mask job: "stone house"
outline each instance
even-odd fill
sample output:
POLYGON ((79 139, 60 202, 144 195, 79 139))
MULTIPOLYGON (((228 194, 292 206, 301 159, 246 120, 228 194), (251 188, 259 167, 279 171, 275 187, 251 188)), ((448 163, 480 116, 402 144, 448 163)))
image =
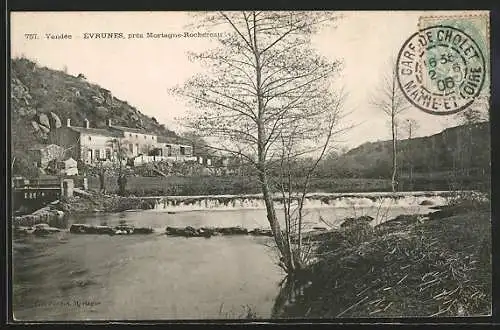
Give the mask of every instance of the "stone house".
POLYGON ((40 168, 46 168, 51 160, 57 159, 63 156, 64 148, 56 144, 51 144, 47 145, 36 145, 28 149, 28 153, 34 160, 36 162, 36 166, 40 168))
POLYGON ((149 155, 156 152, 158 156, 171 157, 176 160, 188 160, 192 158, 193 148, 187 144, 180 144, 174 140, 153 134, 142 129, 132 128, 113 125, 109 119, 106 128, 91 128, 87 119, 84 127, 76 127, 71 125, 71 120, 67 119, 66 126, 58 128, 50 132, 48 138, 50 142, 68 149, 67 155, 88 164, 101 160, 112 160, 116 158, 119 147, 126 154, 127 158, 131 158, 141 155, 149 155))
POLYGON ((85 163, 91 163, 98 160, 111 159, 117 154, 110 142, 114 139, 118 139, 121 138, 121 134, 117 131, 110 130, 106 129, 90 128, 88 121, 85 121, 85 127, 79 127, 71 126, 71 122, 68 118, 66 126, 51 131, 48 138, 50 142, 68 149, 67 154, 74 159, 83 161, 85 163))

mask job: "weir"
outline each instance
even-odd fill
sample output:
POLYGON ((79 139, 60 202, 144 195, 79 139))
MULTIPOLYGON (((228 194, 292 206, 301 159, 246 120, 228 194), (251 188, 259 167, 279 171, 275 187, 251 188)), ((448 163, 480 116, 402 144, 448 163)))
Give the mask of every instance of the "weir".
MULTIPOLYGON (((400 192, 396 193, 388 192, 352 193, 313 193, 306 195, 304 202, 304 208, 352 208, 361 207, 365 208, 374 207, 409 207, 423 205, 433 205, 438 206, 445 205, 452 198, 457 196, 457 192, 445 191, 427 191, 423 192, 400 192)), ((221 195, 199 196, 167 196, 141 197, 141 199, 155 199, 154 210, 161 211, 177 212, 186 211, 220 210, 259 209, 265 209, 265 205, 261 195, 256 194, 252 195, 221 195)), ((283 199, 281 195, 276 194, 273 197, 277 209, 283 208, 283 199)), ((297 196, 291 206, 297 205, 297 196)), ((474 193, 462 191, 461 193, 474 193)))

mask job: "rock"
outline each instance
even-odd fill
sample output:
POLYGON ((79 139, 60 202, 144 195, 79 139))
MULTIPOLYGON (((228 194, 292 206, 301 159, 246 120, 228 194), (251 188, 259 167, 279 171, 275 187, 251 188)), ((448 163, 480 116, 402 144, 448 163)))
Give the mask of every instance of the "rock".
MULTIPOLYGON (((56 233, 62 231, 58 228, 46 226, 40 226, 36 225, 34 230, 33 233, 33 234, 38 236, 42 236, 54 233, 56 233)), ((45 225, 47 224, 42 224, 45 225)))
POLYGON ((99 116, 103 117, 107 115, 108 111, 109 110, 105 107, 103 106, 99 106, 96 108, 96 112, 99 116))
POLYGON ((93 226, 85 224, 74 224, 70 227, 70 231, 71 233, 84 234, 105 234, 112 235, 116 232, 111 227, 107 226, 93 226))
POLYGON ((205 228, 200 228, 198 231, 199 235, 206 238, 210 238, 213 235, 214 231, 213 229, 205 228))
POLYGON ((384 228, 391 227, 406 226, 412 224, 419 223, 423 222, 424 218, 425 217, 417 214, 411 214, 409 215, 400 215, 396 217, 378 225, 374 228, 384 228))
POLYGON ((92 96, 92 101, 93 101, 98 104, 103 104, 105 100, 104 99, 102 96, 98 95, 94 96, 92 96))
POLYGON ((134 233, 134 229, 133 227, 129 225, 122 224, 120 225, 115 227, 114 229, 114 233, 116 234, 120 233, 125 234, 132 234, 134 233))
POLYGON ((241 234, 239 235, 244 235, 248 234, 248 230, 246 228, 238 227, 229 227, 227 228, 221 228, 220 231, 222 234, 229 235, 236 235, 241 234))
POLYGON ((273 235, 271 230, 269 229, 263 229, 257 228, 251 231, 250 230, 250 234, 256 236, 265 236, 272 237, 273 235))
POLYGON ((44 126, 50 130, 50 123, 49 119, 47 115, 43 113, 42 113, 38 115, 38 120, 39 124, 40 124, 44 126))
POLYGON ((342 224, 341 223, 340 227, 343 228, 356 225, 362 223, 368 223, 374 220, 374 218, 370 216, 361 216, 357 218, 346 218, 342 224))
POLYGON ((26 235, 31 234, 33 233, 35 229, 32 227, 20 226, 18 226, 14 228, 14 234, 21 235, 26 235))
POLYGON ((52 125, 51 127, 52 129, 56 128, 60 128, 62 126, 60 118, 54 112, 50 112, 50 114, 52 121, 52 125))
POLYGON ((168 227, 166 229, 166 234, 168 235, 177 236, 181 236, 186 237, 186 233, 185 229, 182 228, 168 227))
POLYGON ((425 206, 430 206, 435 204, 431 201, 429 200, 424 200, 418 205, 425 206))
POLYGON ((154 229, 153 228, 145 227, 141 227, 137 228, 134 228, 133 234, 149 234, 154 233, 154 229))
POLYGON ((186 237, 196 237, 200 234, 198 230, 190 226, 187 226, 185 229, 185 233, 186 237))
POLYGON ((47 134, 50 132, 50 128, 40 124, 39 125, 40 130, 44 133, 48 133, 47 134))
POLYGON ((32 121, 31 124, 35 132, 39 132, 41 130, 39 125, 36 121, 32 121))

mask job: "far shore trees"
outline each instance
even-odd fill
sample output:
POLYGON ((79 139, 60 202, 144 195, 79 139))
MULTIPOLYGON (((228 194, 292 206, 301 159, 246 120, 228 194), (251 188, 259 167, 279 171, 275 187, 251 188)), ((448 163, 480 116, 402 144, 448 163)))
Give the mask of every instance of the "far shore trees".
POLYGON ((319 55, 311 46, 311 38, 322 26, 338 20, 339 16, 326 12, 276 12, 254 11, 250 12, 234 12, 202 13, 202 27, 225 27, 229 33, 223 33, 219 40, 219 48, 191 55, 192 59, 206 65, 207 71, 188 80, 183 86, 173 89, 174 93, 188 100, 195 110, 187 119, 189 127, 201 137, 210 137, 211 148, 226 152, 244 160, 253 167, 257 175, 267 212, 267 216, 281 260, 280 265, 288 275, 292 276, 305 266, 307 252, 302 243, 303 211, 304 196, 308 189, 310 180, 320 160, 330 148, 334 136, 343 130, 339 128, 344 96, 334 84, 334 78, 341 68, 340 61, 330 61, 319 55), (314 157, 303 169, 303 178, 292 177, 292 169, 300 158, 307 156, 314 157), (280 194, 285 208, 285 231, 281 228, 274 201, 280 194))

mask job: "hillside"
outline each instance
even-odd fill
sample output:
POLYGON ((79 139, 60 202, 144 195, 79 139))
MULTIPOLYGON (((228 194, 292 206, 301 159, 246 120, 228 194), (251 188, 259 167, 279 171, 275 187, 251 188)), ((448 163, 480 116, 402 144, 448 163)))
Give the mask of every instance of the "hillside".
POLYGON ((115 125, 125 126, 144 129, 162 136, 177 137, 176 133, 168 129, 154 118, 146 116, 133 106, 113 96, 112 92, 100 86, 88 82, 83 73, 75 77, 64 72, 42 67, 27 58, 16 58, 11 61, 11 108, 12 142, 15 151, 19 152, 36 143, 43 143, 49 130, 66 124, 66 119, 70 118, 73 126, 84 126, 84 119, 88 119, 92 127, 106 127, 106 119, 111 119, 115 125))
MULTIPOLYGON (((490 164, 490 137, 489 122, 478 123, 448 128, 437 134, 430 136, 399 140, 397 144, 399 174, 407 177, 411 167, 415 178, 420 173, 426 176, 430 173, 442 174, 448 172, 460 172, 466 175, 475 175, 489 172, 490 164)), ((367 142, 339 156, 333 155, 324 161, 321 168, 321 174, 345 177, 389 178, 391 174, 392 163, 392 141, 367 142)))

